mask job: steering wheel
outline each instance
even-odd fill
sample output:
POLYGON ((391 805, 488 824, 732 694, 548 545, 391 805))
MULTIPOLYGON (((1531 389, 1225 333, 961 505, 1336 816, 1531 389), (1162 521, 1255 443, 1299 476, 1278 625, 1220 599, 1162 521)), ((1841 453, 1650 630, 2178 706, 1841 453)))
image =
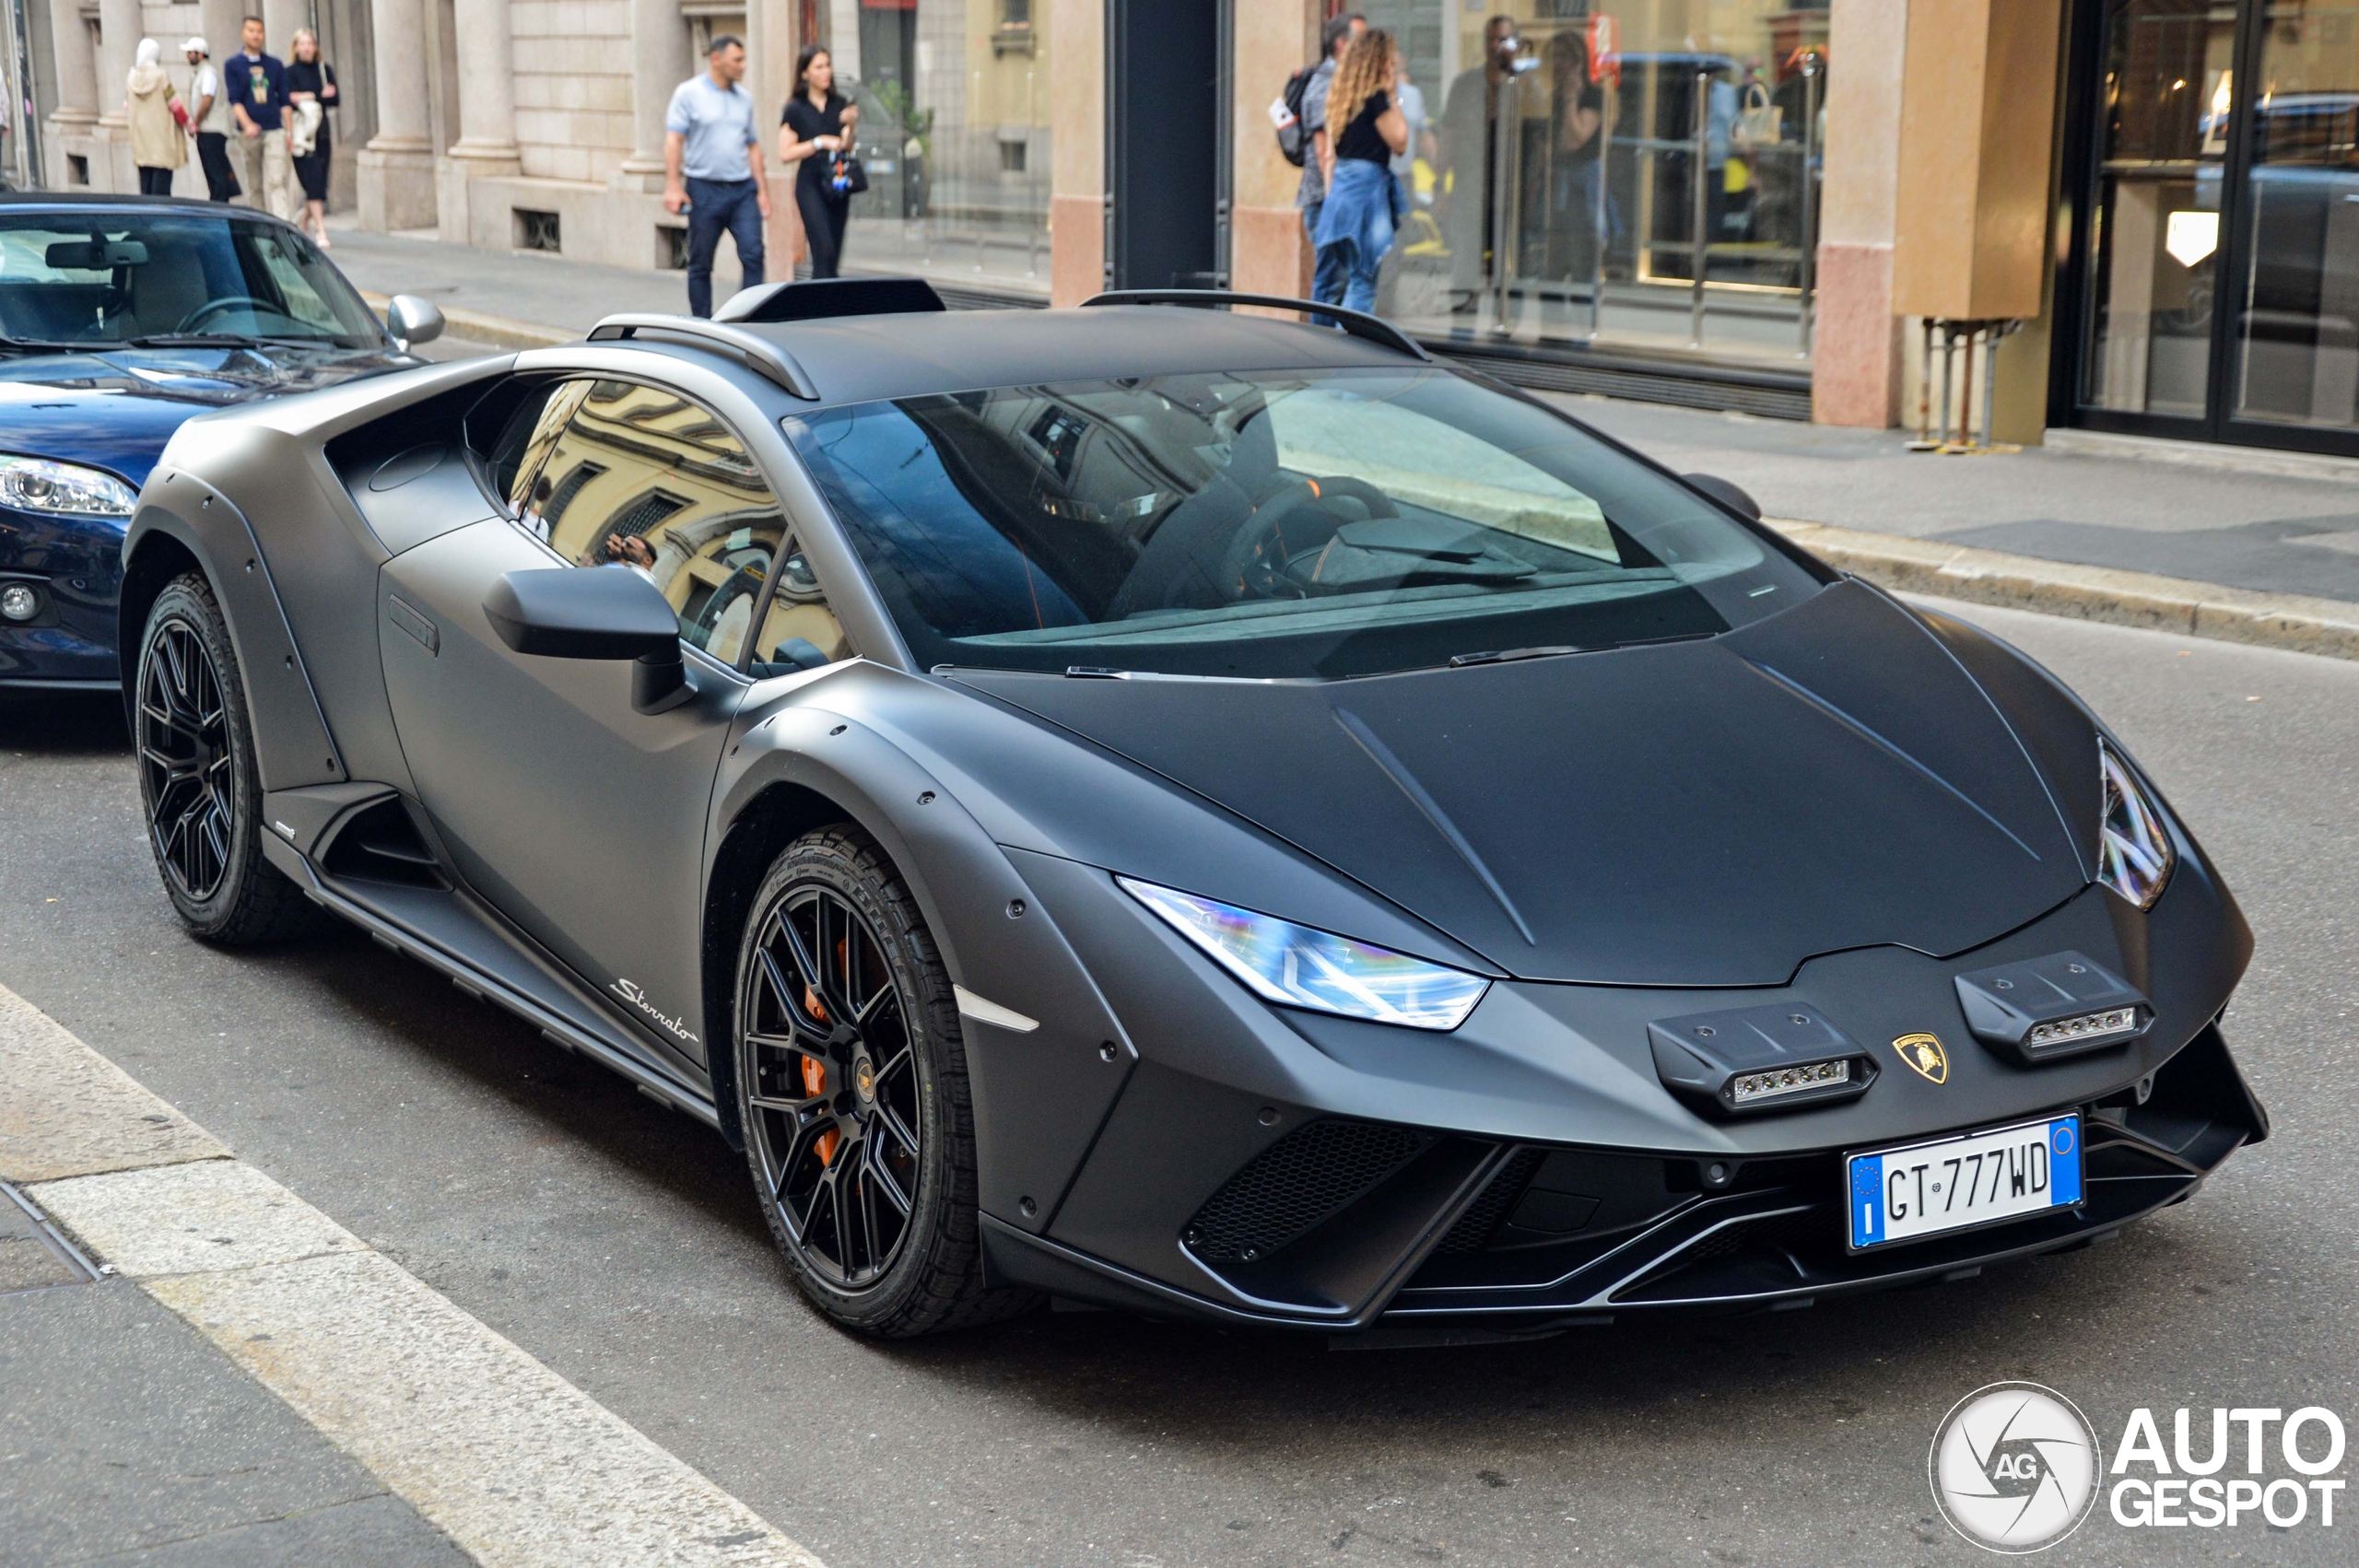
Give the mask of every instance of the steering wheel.
POLYGON ((217 313, 242 307, 257 313, 281 314, 276 308, 252 296, 232 296, 211 300, 188 313, 173 329, 176 333, 194 332, 200 322, 217 313))
POLYGON ((1288 563, 1323 547, 1348 518, 1339 518, 1325 503, 1335 498, 1357 501, 1370 518, 1399 517, 1397 507, 1382 490, 1365 480, 1346 475, 1328 475, 1298 480, 1280 479, 1265 489, 1250 519, 1233 539, 1224 557, 1224 579, 1243 582, 1253 596, 1267 598, 1300 598, 1305 590, 1285 574, 1288 563), (1311 517, 1297 517, 1308 508, 1311 517))

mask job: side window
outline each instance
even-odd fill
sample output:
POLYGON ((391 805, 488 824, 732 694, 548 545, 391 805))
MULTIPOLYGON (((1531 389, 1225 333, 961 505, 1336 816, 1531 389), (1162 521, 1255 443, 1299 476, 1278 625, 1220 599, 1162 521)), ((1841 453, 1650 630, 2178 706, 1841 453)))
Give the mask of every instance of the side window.
POLYGON ((756 606, 784 531, 780 505, 740 441, 708 409, 666 389, 604 379, 569 383, 543 408, 529 445, 537 446, 548 431, 546 454, 526 453, 518 469, 519 521, 576 567, 637 570, 663 592, 679 619, 682 638, 718 660, 734 664, 744 651, 756 606))
POLYGON ((797 542, 790 537, 782 553, 775 591, 764 614, 760 635, 756 643, 752 673, 758 678, 792 673, 851 657, 849 640, 797 542))

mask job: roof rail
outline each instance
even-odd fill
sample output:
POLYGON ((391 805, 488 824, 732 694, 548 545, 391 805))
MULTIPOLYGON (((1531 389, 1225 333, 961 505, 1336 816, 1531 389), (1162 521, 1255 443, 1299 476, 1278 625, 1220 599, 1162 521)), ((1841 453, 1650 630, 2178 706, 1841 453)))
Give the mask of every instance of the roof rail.
POLYGON ((1204 308, 1247 306, 1290 310, 1330 318, 1346 333, 1393 349, 1427 363, 1435 363, 1432 356, 1414 339, 1391 323, 1371 314, 1309 300, 1273 295, 1173 288, 1104 291, 1081 302, 1083 308, 1109 305, 1175 305, 1204 308))
POLYGON ((796 397, 807 401, 817 401, 821 395, 801 365, 779 346, 744 329, 697 318, 654 313, 626 313, 605 316, 586 335, 589 342, 633 341, 650 335, 694 345, 735 359, 796 397))
POLYGON ((889 275, 788 281, 741 289, 718 310, 712 319, 718 322, 767 324, 848 316, 944 311, 948 308, 928 282, 916 276, 889 275))

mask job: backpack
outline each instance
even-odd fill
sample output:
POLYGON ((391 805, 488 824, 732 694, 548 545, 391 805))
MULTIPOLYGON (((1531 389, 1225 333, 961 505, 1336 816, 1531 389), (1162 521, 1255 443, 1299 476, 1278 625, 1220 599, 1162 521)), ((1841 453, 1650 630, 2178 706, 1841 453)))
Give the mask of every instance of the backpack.
POLYGON ((1275 126, 1279 150, 1288 163, 1298 168, 1304 165, 1308 150, 1308 137, 1302 123, 1301 115, 1306 89, 1320 63, 1314 63, 1297 71, 1286 81, 1280 99, 1270 106, 1270 113, 1275 126))

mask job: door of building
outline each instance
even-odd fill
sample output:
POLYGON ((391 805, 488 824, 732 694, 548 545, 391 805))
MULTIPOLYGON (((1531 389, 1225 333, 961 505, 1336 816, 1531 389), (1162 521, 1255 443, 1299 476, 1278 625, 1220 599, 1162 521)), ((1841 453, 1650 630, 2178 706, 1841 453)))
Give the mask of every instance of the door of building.
POLYGON ((2087 0, 2075 10, 2067 171, 2073 201, 2071 262, 2060 279, 2059 320, 2072 323, 2052 395, 2052 416, 2095 429, 2359 455, 2359 0, 2287 6, 2281 0, 2087 0))

